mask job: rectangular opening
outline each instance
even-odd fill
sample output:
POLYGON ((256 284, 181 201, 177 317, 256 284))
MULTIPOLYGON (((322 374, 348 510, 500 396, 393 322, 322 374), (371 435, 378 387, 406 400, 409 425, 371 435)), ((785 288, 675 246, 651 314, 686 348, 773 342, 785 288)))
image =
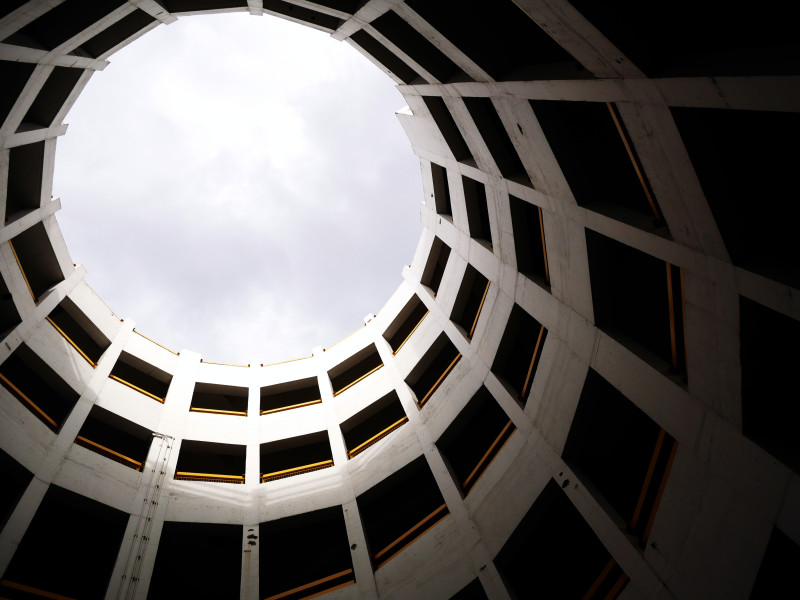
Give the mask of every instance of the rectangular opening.
POLYGON ((671 112, 733 264, 800 289, 800 254, 797 250, 795 221, 791 218, 776 218, 776 214, 788 216, 786 199, 794 197, 796 187, 795 172, 800 160, 800 149, 795 142, 800 134, 800 117, 799 113, 674 107, 671 112))
POLYGON ((191 440, 182 440, 175 475, 175 480, 211 482, 216 483, 245 484, 245 476, 246 446, 191 440))
POLYGON ((464 497, 470 492, 517 428, 483 385, 435 443, 445 459, 456 484, 464 497))
POLYGON ((465 81, 469 80, 465 73, 436 46, 393 11, 390 10, 370 23, 373 27, 413 60, 440 82, 465 81))
POLYGON ((524 406, 528 399, 547 334, 547 330, 523 309, 515 304, 508 319, 505 330, 492 366, 491 370, 514 398, 524 406))
POLYGON ((144 11, 137 9, 131 13, 108 27, 97 34, 88 41, 83 43, 81 47, 90 57, 97 58, 120 44, 146 27, 156 21, 156 19, 144 11))
POLYGON ((312 3, 318 5, 343 12, 352 15, 354 14, 367 3, 367 0, 311 0, 312 3))
POLYGON ((262 523, 259 527, 261 542, 259 546, 259 598, 266 600, 297 600, 314 597, 356 583, 342 506, 333 507, 262 523))
POLYGON ((531 106, 578 204, 652 232, 660 228, 667 232, 660 209, 615 103, 531 100, 531 106))
POLYGON ((769 600, 780 597, 785 594, 785 590, 790 589, 796 579, 796 569, 794 565, 800 564, 800 546, 774 525, 753 587, 749 600, 769 600))
POLYGON ((409 66, 402 60, 390 51, 381 43, 363 29, 351 35, 349 39, 356 43, 362 50, 371 56, 383 66, 389 73, 394 75, 405 84, 410 84, 418 81, 423 82, 422 78, 409 66))
POLYGON ((11 247, 19 267, 33 299, 36 303, 44 293, 64 280, 64 276, 46 231, 44 225, 40 222, 22 232, 11 240, 11 247))
POLYGON ((437 214, 452 218, 452 211, 449 187, 446 169, 434 163, 431 163, 431 170, 434 194, 435 207, 437 214))
POLYGON ((530 279, 549 288, 550 281, 543 222, 543 216, 541 208, 514 196, 509 196, 517 266, 518 271, 530 279))
POLYGON ((463 98, 466 106, 499 170, 503 177, 529 187, 533 186, 516 150, 490 98, 463 98))
POLYGON ((20 324, 22 320, 17 309, 12 295, 5 282, 4 278, 0 275, 0 339, 5 338, 10 331, 20 324))
POLYGON ((475 164, 472 154, 457 125, 443 99, 437 96, 423 96, 422 98, 432 117, 437 127, 440 131, 448 147, 456 160, 463 163, 473 165, 475 164))
POLYGON ((25 63, 10 61, 0 61, 0 78, 4 83, 4 92, 0 97, 0 126, 2 126, 7 118, 34 70, 36 64, 25 63))
POLYGON ((494 79, 500 81, 517 81, 539 79, 573 79, 591 76, 580 64, 510 0, 493 0, 490 10, 468 10, 460 0, 438 0, 434 3, 427 0, 407 0, 407 4, 440 32, 494 79))
POLYGON ((405 380, 406 384, 414 391, 417 403, 421 407, 428 401, 461 359, 461 355, 445 333, 442 333, 423 356, 405 380))
POLYGON ((247 0, 158 0, 159 4, 165 7, 168 11, 173 13, 190 12, 208 10, 219 10, 229 8, 242 8, 247 7, 247 0))
POLYGON ((429 469, 424 457, 419 457, 357 497, 357 502, 374 570, 377 569, 415 541, 447 515, 449 511, 434 478, 429 469))
POLYGON ((264 415, 321 403, 321 394, 316 377, 312 377, 269 386, 260 387, 260 414, 264 415))
POLYGON ((474 334, 490 285, 490 281, 472 266, 468 264, 457 295, 451 315, 451 320, 456 324, 467 339, 471 339, 474 334))
POLYGON ((140 472, 145 462, 152 438, 152 432, 147 429, 116 414, 94 405, 75 439, 75 443, 100 455, 140 472))
POLYGON ((628 578, 614 560, 593 531, 554 480, 550 481, 495 558, 495 564, 511 592, 518 598, 581 598, 585 600, 615 600, 627 584, 628 578))
POLYGON ((686 368, 684 317, 684 277, 682 269, 607 237, 587 229, 586 234, 595 321, 597 326, 657 368, 675 377, 683 386, 687 383, 686 368))
POLYGON ((242 556, 249 556, 242 553, 243 529, 242 525, 165 521, 160 536, 149 589, 151 599, 157 592, 157 598, 239 598, 242 567, 242 556))
POLYGON ((387 340, 394 354, 397 354, 402 347, 411 336, 429 312, 424 303, 420 300, 418 296, 414 295, 399 313, 395 319, 389 326, 384 333, 383 337, 387 340))
POLYGON ((344 422, 340 426, 348 453, 348 458, 353 458, 381 440, 407 422, 408 419, 396 392, 392 391, 366 408, 344 422))
POLYGON ((194 389, 190 408, 191 412, 198 412, 214 414, 237 416, 247 416, 248 398, 248 388, 244 387, 233 386, 196 382, 194 389))
POLYGON ((0 489, 0 532, 4 528, 31 481, 33 478, 33 474, 0 448, 0 477, 2 477, 3 485, 0 489))
POLYGON ((88 363, 95 367, 101 356, 110 345, 110 341, 90 319, 67 297, 45 318, 88 363))
POLYGON ((450 247, 448 246, 437 237, 433 242, 430 253, 423 271, 421 279, 421 283, 429 288, 435 297, 439 289, 443 276, 450 253, 450 247))
POLYGON ((350 388, 381 368, 383 364, 377 349, 373 343, 371 345, 361 350, 329 371, 328 372, 334 392, 334 397, 350 388))
POLYGON ((57 113, 61 110, 69 96, 77 84, 80 77, 86 72, 82 69, 56 66, 45 82, 23 119, 24 123, 34 124, 45 128, 53 126, 57 113))
POLYGON ((44 598, 102 600, 105 596, 130 515, 122 511, 51 483, 45 494, 11 559, 0 584, 0 597, 17 599, 44 598), (91 565, 91 576, 87 576, 87 565, 91 565), (41 540, 49 540, 45 545, 41 540))
POLYGON ((489 217, 485 185, 466 176, 462 176, 462 182, 464 190, 466 208, 470 237, 478 241, 484 242, 487 247, 491 250, 492 244, 492 238, 489 217))
POLYGON ((264 10, 272 12, 313 25, 334 31, 341 25, 342 21, 337 17, 322 13, 281 0, 263 0, 263 6, 264 10))
POLYGON ((260 461, 261 483, 266 483, 327 468, 334 466, 327 430, 261 444, 260 449, 260 461))
POLYGON ((0 366, 0 383, 35 416, 53 431, 58 431, 79 399, 80 394, 62 379, 51 367, 26 345, 22 343, 0 366))
POLYGON ((165 399, 171 382, 172 376, 164 371, 128 353, 123 351, 111 371, 110 378, 150 398, 163 403, 165 399))
POLYGON ((677 447, 675 440, 635 405, 591 368, 583 388, 562 456, 572 469, 594 487, 617 514, 619 523, 644 546, 649 536, 677 447))
POLYGON ((746 298, 740 296, 740 341, 742 416, 742 430, 743 434, 796 472, 800 474, 800 449, 797 442, 797 424, 800 420, 800 405, 787 390, 795 390, 795 372, 800 361, 800 322, 746 298))
POLYGON ((9 159, 5 222, 8 223, 40 207, 43 173, 43 166, 45 147, 45 141, 10 148, 9 153, 9 159))

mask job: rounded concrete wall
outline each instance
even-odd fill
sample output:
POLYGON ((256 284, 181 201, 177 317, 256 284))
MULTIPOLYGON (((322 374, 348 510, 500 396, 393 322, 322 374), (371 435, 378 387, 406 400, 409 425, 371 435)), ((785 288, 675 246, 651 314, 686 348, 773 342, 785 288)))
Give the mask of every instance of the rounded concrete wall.
POLYGON ((800 552, 800 486, 793 383, 800 304, 790 208, 797 151, 786 144, 798 130, 797 43, 772 14, 770 36, 748 35, 752 15, 695 12, 689 25, 678 8, 613 10, 582 2, 504 0, 496 3, 354 1, 208 1, 30 2, 0 8, 0 63, 4 84, 0 116, 2 324, 0 387, 5 519, 0 540, 0 585, 5 595, 128 598, 191 594, 202 597, 299 598, 325 593, 327 598, 727 598, 769 597, 800 552), (205 362, 192 351, 173 352, 138 333, 132 320, 120 320, 83 281, 83 268, 72 263, 56 222, 59 199, 51 197, 55 148, 65 114, 91 75, 120 46, 184 13, 222 9, 283 17, 329 32, 358 50, 396 81, 409 106, 397 112, 423 173, 422 237, 401 285, 380 311, 351 336, 306 358, 279 364, 238 366, 205 362))

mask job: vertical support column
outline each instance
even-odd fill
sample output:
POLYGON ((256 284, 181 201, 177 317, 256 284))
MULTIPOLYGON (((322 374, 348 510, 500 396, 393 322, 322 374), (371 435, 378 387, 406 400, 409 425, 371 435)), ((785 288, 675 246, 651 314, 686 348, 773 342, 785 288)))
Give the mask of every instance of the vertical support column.
MULTIPOLYGON (((258 493, 260 482, 260 388, 251 381, 249 386, 248 397, 247 436, 245 478, 245 492, 247 496, 247 500, 243 510, 243 524, 242 557, 240 589, 240 600, 258 600, 259 592, 259 572, 260 568, 259 555, 260 542, 258 504, 258 493)), ((256 370, 250 369, 251 373, 256 370)))

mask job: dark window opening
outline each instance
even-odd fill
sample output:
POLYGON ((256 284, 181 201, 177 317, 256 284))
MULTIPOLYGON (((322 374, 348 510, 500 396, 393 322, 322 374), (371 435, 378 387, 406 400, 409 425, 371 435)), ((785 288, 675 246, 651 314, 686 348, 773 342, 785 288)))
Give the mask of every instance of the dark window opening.
POLYGON ((9 332, 22 322, 22 320, 11 293, 6 284, 4 278, 0 275, 0 339, 5 338, 9 332))
POLYGON ((550 282, 548 262, 543 223, 543 214, 541 208, 514 196, 509 196, 514 238, 515 251, 518 271, 530 279, 549 288, 550 282))
POLYGON ((421 283, 429 288, 435 297, 439 289, 447 263, 450 253, 450 247, 448 246, 438 238, 435 238, 429 255, 421 277, 421 283))
POLYGON ((355 578, 346 527, 341 505, 263 523, 259 527, 259 598, 267 600, 297 600, 314 597, 354 583, 355 578))
POLYGON ((441 436, 436 443, 444 458, 456 484, 465 497, 470 492, 516 429, 514 425, 486 388, 482 386, 441 436))
POLYGON ((537 100, 530 102, 541 127, 578 204, 645 230, 667 234, 666 226, 656 199, 629 135, 614 103, 603 103, 537 100))
POLYGON ((23 119, 23 123, 30 123, 46 128, 55 125, 55 118, 64 105, 67 99, 77 84, 79 79, 84 73, 83 69, 56 66, 45 82, 23 119))
POLYGON ((152 437, 152 432, 141 426, 95 405, 91 410, 80 430, 75 441, 76 444, 137 471, 141 471, 146 459, 152 437))
POLYGON ((314 433, 261 444, 260 449, 260 461, 261 483, 264 483, 332 467, 334 463, 327 431, 322 431, 314 433))
POLYGON ((175 475, 176 480, 211 482, 216 483, 245 484, 245 474, 246 446, 191 440, 182 440, 175 475))
POLYGON ((303 379, 260 388, 260 414, 264 415, 321 403, 321 394, 316 377, 303 379))
POLYGON ((263 6, 264 10, 269 11, 301 21, 305 23, 315 25, 329 30, 334 31, 340 26, 342 22, 339 18, 302 7, 279 0, 263 0, 263 6))
POLYGON ((241 525, 165 521, 162 529, 147 597, 148 600, 170 600, 176 598, 239 598, 240 592, 243 529, 241 525))
POLYGON ((770 600, 786 595, 786 590, 794 589, 796 578, 796 567, 800 562, 800 546, 776 527, 774 526, 750 596, 750 600, 770 600))
POLYGON ((78 401, 80 394, 62 379, 51 367, 26 345, 22 343, 0 366, 0 383, 38 419, 54 431, 58 431, 78 401))
POLYGON ((247 416, 248 400, 248 388, 244 387, 230 386, 197 382, 192 395, 190 410, 196 412, 237 416, 247 416))
POLYGON ((547 335, 547 330, 523 309, 515 304, 510 315, 494 361, 491 370, 514 398, 524 406, 527 402, 547 335))
POLYGON ((393 322, 388 327, 383 336, 388 342, 394 354, 397 354, 402 347, 418 327, 429 311, 424 303, 420 300, 418 296, 414 295, 399 313, 393 322))
POLYGON ((358 352, 329 371, 328 372, 332 385, 335 396, 345 391, 361 381, 382 367, 383 364, 376 347, 372 344, 358 352))
POLYGON ((172 376, 158 368, 128 353, 123 351, 112 369, 109 377, 122 384, 157 401, 164 403, 171 381, 172 376))
POLYGON ((796 190, 795 172, 800 160, 800 149, 794 142, 800 135, 800 114, 795 113, 675 107, 671 111, 691 161, 733 264, 796 288, 800 288, 800 255, 797 251, 795 220, 789 217, 791 202, 796 190), (774 218, 784 214, 788 218, 774 218))
POLYGON ((460 329, 467 339, 472 339, 490 286, 490 281, 472 266, 468 264, 457 295, 451 315, 451 319, 460 329))
POLYGON ((64 280, 64 276, 44 225, 40 222, 20 233, 11 240, 11 248, 33 299, 36 303, 45 292, 64 280))
POLYGON ((100 330, 69 298, 65 298, 46 318, 77 352, 90 364, 94 367, 111 343, 109 339, 100 330))
POLYGON ((597 326, 657 368, 670 374, 683 385, 687 383, 684 320, 684 277, 682 269, 587 229, 586 236, 595 320, 597 326))
POLYGON ((156 0, 170 12, 174 13, 191 12, 206 10, 218 10, 228 8, 243 8, 248 6, 246 0, 156 0))
POLYGON ((462 182, 464 190, 466 209, 468 221, 469 233, 470 237, 476 240, 485 242, 491 250, 492 244, 492 238, 489 217, 485 185, 468 177, 462 176, 462 182))
POLYGON ((464 98, 464 102, 496 165, 503 177, 529 187, 533 186, 518 153, 501 120, 490 98, 464 98))
POLYGON ((408 421, 407 417, 396 392, 392 391, 367 407, 341 424, 341 429, 347 450, 349 458, 353 458, 390 434, 408 421))
POLYGON ((103 600, 109 583, 129 518, 128 514, 86 497, 51 484, 24 535, 0 583, 0 595, 10 598, 79 598, 89 600, 103 600), (91 576, 87 576, 87 565, 91 565, 91 576), (28 592, 21 597, 20 591, 28 592))
POLYGON ((800 337, 800 322, 743 297, 740 297, 740 341, 742 416, 742 433, 796 472, 800 474, 800 447, 797 442, 796 424, 800 421, 800 406, 791 391, 797 388, 794 375, 800 360, 800 348, 797 342, 800 337))
POLYGON ((457 81, 468 81, 469 79, 462 70, 424 36, 394 12, 390 10, 373 21, 371 25, 403 52, 442 83, 457 81))
POLYGON ((431 171, 433 184, 435 207, 437 214, 452 218, 452 210, 448 179, 446 169, 434 163, 431 163, 431 171))
POLYGON ((311 0, 313 4, 315 4, 352 15, 356 13, 361 8, 366 4, 367 0, 311 0))
POLYGON ((417 403, 421 408, 439 388, 461 359, 461 355, 445 333, 442 333, 422 357, 405 380, 406 384, 414 391, 417 403))
POLYGON ((570 600, 615 600, 629 579, 614 560, 593 531, 554 480, 551 480, 495 558, 497 568, 512 593, 519 598, 543 597, 570 600))
POLYGON ((627 531, 635 536, 644 545, 649 537, 677 448, 676 441, 643 412, 596 372, 590 369, 584 385, 563 453, 563 458, 573 469, 595 487, 619 517, 627 531))
POLYGON ((357 497, 357 501, 374 570, 377 569, 415 541, 447 515, 449 511, 434 478, 429 469, 424 457, 419 457, 357 497))
POLYGON ((2 531, 33 478, 33 474, 4 451, 0 449, 0 477, 2 477, 3 485, 0 489, 0 531, 2 531))
POLYGON ((450 600, 488 600, 488 598, 479 579, 475 577, 475 579, 449 599, 450 600))
POLYGON ((156 19, 142 10, 136 9, 131 13, 108 27, 97 34, 88 41, 83 43, 81 47, 89 56, 96 58, 104 54, 156 21, 156 19))
POLYGON ((414 70, 377 40, 364 30, 360 30, 350 36, 350 39, 382 65, 389 73, 394 75, 404 83, 407 84, 415 83, 424 81, 414 70))
POLYGON ((9 152, 8 178, 6 202, 5 222, 8 223, 41 206, 41 199, 45 145, 44 141, 11 148, 9 152))
POLYGON ((14 61, 0 61, 0 78, 3 82, 5 92, 0 96, 0 126, 2 126, 7 118, 34 70, 35 66, 34 64, 16 62, 14 61))
POLYGON ((437 127, 441 133, 448 147, 456 160, 466 164, 474 165, 475 162, 471 152, 447 106, 442 98, 437 96, 423 96, 422 98, 432 117, 437 127))

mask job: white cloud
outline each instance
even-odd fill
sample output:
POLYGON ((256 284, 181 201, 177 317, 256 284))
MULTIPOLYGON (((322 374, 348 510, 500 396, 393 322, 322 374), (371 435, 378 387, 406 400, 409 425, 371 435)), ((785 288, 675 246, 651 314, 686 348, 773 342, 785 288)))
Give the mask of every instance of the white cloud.
POLYGON ((64 208, 58 216, 74 260, 87 265, 87 280, 120 316, 134 318, 140 331, 171 347, 192 349, 216 361, 264 363, 305 355, 316 345, 328 346, 357 328, 366 312, 376 312, 399 284, 402 265, 411 261, 420 230, 418 209, 421 187, 418 163, 393 112, 405 103, 391 81, 358 52, 320 32, 271 17, 255 18, 241 13, 183 18, 169 26, 160 26, 113 56, 106 70, 94 76, 68 117, 70 132, 58 142, 55 188, 64 208))

